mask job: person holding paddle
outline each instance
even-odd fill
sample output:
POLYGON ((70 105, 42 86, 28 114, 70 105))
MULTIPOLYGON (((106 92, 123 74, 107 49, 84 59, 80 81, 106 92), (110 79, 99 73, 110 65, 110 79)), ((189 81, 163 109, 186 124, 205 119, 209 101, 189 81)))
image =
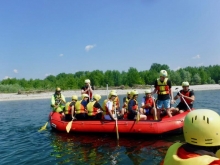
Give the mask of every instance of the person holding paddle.
POLYGON ((97 120, 98 120, 102 119, 102 115, 101 111, 102 113, 102 108, 100 104, 99 103, 100 98, 101 100, 101 96, 99 94, 95 94, 93 97, 93 100, 88 103, 87 106, 88 115, 88 119, 97 120))
POLYGON ((164 161, 161 162, 160 165, 220 165, 220 127, 219 129, 220 123, 220 118, 219 114, 212 110, 206 109, 198 109, 188 113, 185 118, 183 127, 183 131, 185 143, 177 142, 170 146, 166 154, 164 161))
POLYGON ((75 113, 76 115, 75 114, 76 119, 83 120, 88 118, 87 110, 86 107, 88 103, 89 95, 87 94, 82 94, 81 98, 83 99, 78 101, 75 103, 75 113))
POLYGON ((180 98, 180 102, 179 103, 176 107, 177 108, 171 108, 171 112, 174 113, 178 112, 181 113, 185 112, 185 111, 193 108, 193 103, 195 100, 195 98, 194 91, 189 89, 189 82, 182 82, 182 87, 183 89, 179 91, 175 97, 174 96, 174 100, 176 100, 180 98))
POLYGON ((94 88, 95 87, 91 86, 90 82, 91 83, 89 79, 86 79, 85 82, 85 87, 84 85, 81 89, 81 94, 88 94, 89 96, 88 103, 92 98, 94 88))
POLYGON ((71 102, 67 102, 65 108, 65 119, 66 121, 70 121, 75 119, 74 114, 75 116, 75 104, 78 99, 78 96, 74 95, 73 94, 71 102))
POLYGON ((131 120, 135 119, 135 117, 138 118, 140 117, 140 120, 147 120, 147 116, 142 114, 139 114, 138 109, 138 102, 137 100, 138 96, 138 92, 136 90, 132 90, 134 91, 131 91, 131 98, 128 103, 128 111, 127 118, 131 120))
POLYGON ((52 95, 51 100, 51 107, 52 107, 54 112, 57 112, 62 113, 63 117, 64 115, 63 110, 65 106, 64 106, 66 102, 65 97, 64 97, 62 93, 61 95, 61 88, 57 87, 54 94, 52 95))

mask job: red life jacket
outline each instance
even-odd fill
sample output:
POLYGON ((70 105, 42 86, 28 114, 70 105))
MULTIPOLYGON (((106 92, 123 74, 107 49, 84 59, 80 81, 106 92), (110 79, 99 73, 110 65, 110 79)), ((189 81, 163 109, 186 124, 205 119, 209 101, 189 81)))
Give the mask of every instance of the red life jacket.
POLYGON ((146 96, 145 99, 145 105, 149 104, 152 108, 154 105, 153 98, 151 97, 147 98, 146 96))
MULTIPOLYGON (((190 97, 190 90, 189 90, 186 92, 185 93, 182 89, 180 92, 180 93, 185 96, 190 97)), ((184 98, 187 104, 192 104, 192 101, 186 98, 184 98)), ((181 96, 180 98, 182 103, 185 103, 183 99, 182 98, 181 96)))

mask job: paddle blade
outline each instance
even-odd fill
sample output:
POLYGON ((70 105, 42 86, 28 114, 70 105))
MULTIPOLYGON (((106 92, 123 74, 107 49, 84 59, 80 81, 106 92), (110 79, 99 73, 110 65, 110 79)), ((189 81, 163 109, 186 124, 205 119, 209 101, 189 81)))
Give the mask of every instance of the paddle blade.
POLYGON ((138 111, 136 117, 136 121, 137 123, 140 119, 140 113, 138 111))
POLYGON ((67 133, 69 133, 71 129, 72 125, 72 122, 74 121, 71 121, 67 124, 66 129, 67 133))
POLYGON ((46 128, 48 124, 48 123, 47 121, 45 125, 41 127, 42 128, 38 130, 40 131, 46 130, 46 128))

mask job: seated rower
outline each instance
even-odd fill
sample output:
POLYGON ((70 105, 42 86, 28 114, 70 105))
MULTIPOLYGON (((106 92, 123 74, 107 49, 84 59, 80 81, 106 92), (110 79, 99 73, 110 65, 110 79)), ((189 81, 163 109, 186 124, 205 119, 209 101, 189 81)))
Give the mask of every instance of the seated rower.
POLYGON ((128 103, 130 99, 130 95, 131 91, 128 91, 127 94, 127 96, 123 98, 123 105, 122 110, 125 112, 123 113, 127 113, 128 103))
POLYGON ((81 98, 83 99, 81 100, 76 102, 75 105, 75 113, 76 115, 75 114, 76 119, 83 120, 88 118, 87 111, 86 107, 88 103, 89 95, 87 94, 82 94, 81 98))
POLYGON ((75 103, 77 102, 78 98, 78 96, 74 95, 73 94, 71 102, 67 102, 65 108, 65 119, 66 121, 70 121, 76 117, 74 117, 75 113, 75 103))
POLYGON ((88 115, 88 119, 98 120, 102 119, 102 108, 100 104, 99 103, 100 98, 101 100, 101 96, 99 94, 95 94, 93 97, 93 100, 88 103, 87 106, 88 115))
POLYGON ((116 105, 114 103, 115 98, 117 97, 117 93, 115 91, 111 91, 109 95, 109 98, 105 100, 104 100, 103 104, 103 108, 102 106, 104 113, 103 111, 104 115, 104 119, 107 120, 116 120, 118 117, 118 119, 122 119, 123 117, 123 115, 119 113, 120 114, 117 114, 116 109, 116 105))
POLYGON ((140 113, 142 113, 146 115, 147 117, 147 115, 151 115, 152 114, 154 118, 154 120, 156 120, 160 119, 160 115, 159 110, 158 112, 155 106, 155 101, 153 97, 151 95, 151 91, 152 90, 148 89, 145 91, 145 95, 142 99, 141 107, 140 109, 140 113))
POLYGON ((131 120, 134 120, 137 115, 139 115, 141 121, 142 120, 146 120, 147 118, 147 116, 142 114, 139 114, 138 109, 138 104, 137 100, 138 96, 138 92, 136 90, 132 90, 134 91, 131 91, 131 98, 128 103, 128 111, 127 118, 131 120))
POLYGON ((178 100, 176 99, 180 98, 180 102, 179 103, 176 107, 177 108, 172 107, 171 110, 172 114, 181 113, 185 112, 185 111, 193 108, 193 103, 195 100, 194 91, 189 89, 189 84, 188 82, 184 82, 183 81, 182 86, 183 89, 179 91, 175 97, 174 96, 174 100, 178 100))

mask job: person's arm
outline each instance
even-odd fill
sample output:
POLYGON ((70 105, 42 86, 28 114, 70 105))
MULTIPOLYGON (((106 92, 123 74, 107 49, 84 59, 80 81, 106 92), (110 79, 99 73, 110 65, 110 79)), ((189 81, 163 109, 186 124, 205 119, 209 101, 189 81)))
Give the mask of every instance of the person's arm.
POLYGON ((154 89, 151 94, 153 95, 154 94, 157 92, 157 79, 154 84, 154 89))
POLYGON ((55 107, 53 106, 55 106, 55 101, 54 94, 51 98, 51 106, 55 107))
POLYGON ((62 104, 65 104, 66 102, 65 98, 61 93, 61 100, 62 104))
POLYGON ((108 111, 110 116, 112 120, 116 120, 113 116, 112 111, 113 111, 112 107, 113 109, 113 102, 109 101, 108 100, 107 105, 108 111))
POLYGON ((74 107, 76 106, 72 105, 71 108, 72 121, 73 120, 75 119, 74 115, 75 117, 75 113, 74 109, 76 109, 74 107))
POLYGON ((143 96, 141 104, 141 108, 145 108, 145 98, 143 96))
POLYGON ((189 97, 181 94, 181 96, 185 99, 187 99, 193 102, 195 99, 194 92, 192 91, 190 91, 190 96, 189 97))

